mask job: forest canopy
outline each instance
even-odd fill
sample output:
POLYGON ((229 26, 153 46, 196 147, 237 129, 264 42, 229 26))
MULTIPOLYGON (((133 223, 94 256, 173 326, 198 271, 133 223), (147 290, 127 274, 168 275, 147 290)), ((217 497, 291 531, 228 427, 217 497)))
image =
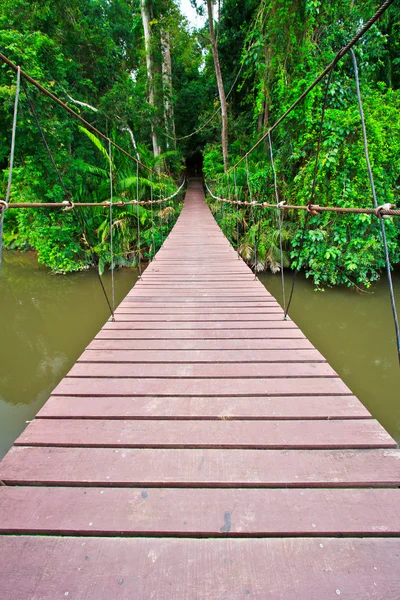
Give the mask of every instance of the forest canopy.
MULTIPOLYGON (((115 201, 160 198, 175 193, 185 166, 202 154, 204 178, 218 195, 276 203, 274 177, 267 140, 235 169, 235 182, 222 176, 274 123, 380 6, 377 1, 265 0, 192 0, 192 4, 208 18, 198 31, 186 21, 176 0, 42 0, 28 3, 23 0, 0 0, 0 51, 79 114, 152 170, 136 167, 135 161, 115 150, 111 162, 115 201)), ((271 135, 279 198, 289 204, 307 204, 316 172, 315 201, 321 205, 372 207, 372 203, 351 56, 346 56, 334 67, 328 88, 324 79, 271 135), (326 102, 318 162, 316 155, 325 92, 326 102)), ((20 95, 11 202, 63 202, 67 196, 74 202, 110 201, 110 162, 107 145, 29 84, 20 95), (44 134, 62 180, 62 185, 42 139, 44 134)), ((82 219, 74 209, 6 210, 3 242, 8 248, 36 250, 40 262, 61 273, 88 268, 94 261, 99 269, 137 264, 140 252, 144 259, 152 258, 179 214, 180 204, 173 202, 150 211, 149 206, 116 208, 114 221, 115 259, 111 266, 109 218, 103 208, 86 208, 82 219), (138 249, 137 222, 143 231, 142 246, 138 249)), ((371 161, 379 204, 400 202, 400 6, 395 2, 356 45, 371 161)), ((368 286, 381 275, 384 259, 378 219, 371 215, 312 215, 304 229, 304 216, 292 210, 282 212, 285 266, 304 269, 318 287, 339 284, 368 286)), ((211 198, 210 205, 227 236, 254 270, 280 270, 277 211, 224 208, 211 198)), ((16 86, 15 72, 3 64, 0 73, 0 155, 3 197, 7 186, 12 119, 16 86)), ((385 222, 392 264, 400 263, 399 220, 389 219, 385 222)))

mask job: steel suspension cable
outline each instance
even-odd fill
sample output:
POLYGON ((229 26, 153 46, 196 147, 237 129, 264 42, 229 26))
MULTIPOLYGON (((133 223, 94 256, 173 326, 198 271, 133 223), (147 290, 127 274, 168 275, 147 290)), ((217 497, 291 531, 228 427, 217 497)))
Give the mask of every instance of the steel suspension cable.
POLYGON ((336 65, 353 47, 375 23, 379 19, 395 0, 386 0, 369 20, 365 24, 355 36, 343 47, 339 51, 334 58, 297 99, 291 105, 279 119, 269 128, 267 132, 260 137, 250 150, 237 161, 227 172, 223 174, 220 178, 230 172, 233 168, 238 166, 249 155, 267 138, 268 134, 273 132, 278 126, 302 101, 325 77, 336 65))
POLYGON ((0 277, 2 273, 3 238, 4 216, 9 204, 13 173, 15 150, 16 131, 17 129, 18 111, 20 90, 21 72, 20 67, 17 67, 16 87, 16 91, 14 103, 14 107, 12 127, 9 166, 6 194, 5 200, 0 201, 0 277))
POLYGON ((284 315, 284 320, 287 320, 286 309, 285 281, 284 270, 283 243, 282 234, 282 226, 283 226, 281 213, 282 203, 280 203, 277 181, 277 176, 275 166, 272 144, 271 136, 269 133, 268 138, 269 146, 271 163, 273 175, 274 185, 274 189, 278 215, 279 237, 280 256, 281 270, 282 295, 284 315))
POLYGON ((110 189, 109 217, 110 239, 110 247, 111 269, 111 284, 112 292, 111 303, 112 313, 111 320, 115 322, 115 295, 114 274, 114 270, 115 266, 114 264, 113 241, 113 180, 112 151, 112 147, 110 142, 108 146, 109 154, 109 167, 110 189))
POLYGON ((139 163, 137 163, 136 168, 136 192, 137 206, 136 204, 137 210, 137 237, 138 259, 138 268, 139 274, 138 279, 142 279, 141 262, 141 247, 140 226, 139 203, 139 163))
POLYGON ((373 203, 379 219, 382 238, 389 289, 391 305, 395 329, 398 359, 400 365, 400 330, 391 271, 391 266, 388 247, 385 224, 383 217, 379 209, 376 192, 373 173, 370 161, 368 145, 368 141, 361 92, 356 55, 352 49, 351 52, 354 71, 359 111, 361 122, 365 156, 370 184, 372 193, 373 203))
POLYGON ((29 105, 30 109, 35 121, 41 137, 51 163, 54 169, 61 187, 62 187, 67 200, 69 200, 69 194, 65 186, 59 170, 56 164, 45 135, 43 130, 33 102, 28 92, 27 86, 24 80, 22 80, 22 86, 29 105))
MULTIPOLYGON (((212 114, 210 118, 201 126, 189 134, 184 136, 177 137, 171 136, 165 132, 164 135, 168 138, 177 141, 184 140, 190 138, 203 130, 208 124, 212 122, 217 115, 221 113, 221 109, 219 106, 212 114)), ((227 101, 235 87, 240 75, 244 65, 244 62, 242 62, 234 81, 231 87, 226 95, 226 99, 227 101)), ((249 49, 247 52, 248 53, 249 49)))
MULTIPOLYGON (((236 232, 237 242, 236 246, 237 252, 237 258, 240 259, 239 244, 239 213, 240 215, 239 209, 237 204, 236 206, 236 232)), ((237 202, 238 200, 238 193, 237 182, 237 178, 236 167, 233 172, 234 172, 234 192, 236 200, 237 202)))
POLYGON ((51 99, 72 116, 77 119, 95 134, 120 151, 128 157, 133 160, 141 166, 149 171, 153 170, 143 163, 109 138, 110 137, 95 127, 78 113, 69 107, 53 93, 48 90, 36 80, 29 75, 0 52, 0 59, 12 69, 17 72, 20 68, 20 76, 37 88, 41 93, 51 99))
MULTIPOLYGON (((49 208, 56 208, 60 207, 67 210, 77 207, 78 209, 77 215, 80 222, 82 231, 89 249, 92 261, 94 267, 104 296, 111 313, 111 316, 114 320, 114 309, 113 311, 114 302, 111 304, 100 274, 94 251, 89 241, 87 232, 88 226, 84 212, 81 206, 86 203, 72 203, 71 196, 66 187, 60 172, 58 168, 50 148, 43 130, 33 102, 27 90, 28 89, 23 79, 22 84, 32 115, 33 115, 47 153, 56 173, 60 185, 63 190, 67 200, 61 203, 30 203, 26 204, 16 203, 10 206, 10 208, 44 207, 49 208)), ((107 206, 106 202, 103 206, 107 206)))
MULTIPOLYGON (((249 169, 248 158, 246 155, 246 176, 250 202, 250 207, 251 219, 254 227, 256 225, 255 216, 254 204, 252 198, 252 193, 250 184, 249 169)), ((257 277, 256 273, 258 261, 258 243, 259 227, 260 223, 258 223, 257 228, 254 239, 254 246, 253 250, 254 254, 254 266, 255 280, 257 277)))
POLYGON ((299 246, 298 259, 292 278, 292 283, 289 297, 286 309, 284 314, 284 318, 287 318, 290 306, 292 301, 295 285, 296 277, 300 269, 300 263, 301 255, 304 245, 306 232, 309 219, 313 212, 311 208, 315 196, 317 176, 319 163, 319 158, 322 142, 322 135, 328 96, 333 70, 330 70, 327 78, 320 119, 318 140, 314 166, 312 187, 305 217, 299 246))
POLYGON ((155 257, 156 253, 155 248, 154 225, 154 219, 153 198, 153 187, 152 174, 150 174, 150 193, 151 205, 150 203, 151 209, 151 219, 152 225, 151 229, 152 233, 152 255, 151 259, 152 261, 156 259, 155 257))

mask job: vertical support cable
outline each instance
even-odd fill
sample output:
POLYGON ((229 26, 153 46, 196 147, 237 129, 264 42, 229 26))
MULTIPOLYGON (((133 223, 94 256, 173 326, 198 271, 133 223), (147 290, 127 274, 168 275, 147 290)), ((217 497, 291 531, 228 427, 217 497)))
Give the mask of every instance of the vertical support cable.
MULTIPOLYGON (((237 257, 239 261, 240 259, 239 246, 239 206, 240 205, 236 204, 236 226, 237 246, 237 257)), ((235 198, 237 203, 239 199, 238 197, 237 180, 236 171, 236 167, 234 167, 234 182, 235 198)))
POLYGON ((139 203, 139 164, 137 161, 136 166, 136 196, 137 218, 137 237, 138 259, 138 268, 139 274, 138 279, 142 279, 141 262, 141 247, 140 226, 139 203))
POLYGON ((155 249, 154 225, 154 218, 153 197, 153 189, 152 174, 150 171, 150 196, 151 202, 150 207, 151 205, 151 219, 152 225, 151 229, 152 235, 152 244, 153 252, 151 260, 156 260, 155 255, 156 254, 155 249))
MULTIPOLYGON (((159 220, 159 224, 161 236, 161 247, 163 246, 164 242, 163 226, 161 214, 161 208, 162 204, 160 204, 159 220)), ((162 198, 162 194, 161 179, 160 172, 158 172, 159 188, 160 199, 162 198)))
MULTIPOLYGON (((255 217, 255 213, 253 204, 252 195, 249 177, 249 172, 248 157, 246 154, 246 174, 247 184, 249 195, 250 207, 251 215, 251 219, 254 225, 256 224, 255 217)), ((257 231, 256 232, 254 242, 254 250, 253 248, 254 256, 254 269, 255 279, 258 279, 256 274, 257 270, 258 258, 258 238, 260 231, 260 223, 258 223, 257 231)))
POLYGON ((111 285, 112 289, 111 304, 111 320, 115 322, 115 296, 114 273, 114 266, 113 239, 113 178, 112 155, 112 151, 111 140, 109 139, 108 149, 109 151, 109 168, 110 190, 109 215, 110 239, 110 245, 111 267, 111 285))
MULTIPOLYGON (((225 236, 224 229, 225 211, 225 204, 224 202, 220 202, 221 210, 221 229, 225 236)), ((225 195, 227 194, 223 193, 223 197, 227 196, 225 195)))
MULTIPOLYGON (((235 227, 234 210, 234 206, 236 206, 232 203, 231 202, 229 212, 230 210, 230 215, 231 229, 230 233, 231 237, 231 243, 233 249, 234 247, 234 233, 235 227)), ((229 190, 229 195, 228 199, 232 201, 233 203, 234 195, 234 190, 232 190, 232 185, 233 181, 232 179, 232 175, 228 175, 230 183, 229 190)))
POLYGON ((282 297, 283 302, 284 320, 287 320, 286 309, 285 283, 284 272, 283 248, 282 231, 282 219, 281 208, 282 206, 279 200, 279 196, 277 182, 277 178, 275 166, 273 153, 272 142, 270 132, 268 136, 271 163, 273 174, 275 195, 277 206, 279 233, 280 256, 281 268, 282 297))
POLYGON ((391 267, 386 234, 385 223, 379 209, 371 164, 369 154, 367 134, 361 94, 358 69, 356 56, 352 48, 351 53, 353 64, 359 109, 361 121, 364 147, 366 161, 374 205, 379 219, 383 245, 387 275, 389 287, 390 298, 395 330, 397 347, 398 359, 400 364, 400 330, 391 271, 391 267))
POLYGON ((292 283, 288 301, 287 304, 285 314, 285 319, 288 315, 289 310, 292 301, 294 292, 296 277, 300 269, 299 262, 300 264, 301 255, 305 241, 308 222, 311 215, 310 207, 313 205, 316 190, 316 186, 319 162, 319 156, 321 148, 323 128, 330 84, 333 72, 336 62, 333 63, 329 72, 325 88, 324 96, 321 114, 317 147, 314 165, 314 169, 311 193, 307 206, 308 210, 305 216, 300 240, 298 254, 298 263, 292 277, 292 283))
POLYGON ((4 216, 8 206, 10 197, 14 162, 16 133, 18 112, 19 97, 20 91, 21 71, 19 66, 17 68, 16 91, 14 106, 12 129, 10 154, 9 169, 6 194, 5 200, 1 202, 0 209, 0 277, 2 272, 3 235, 4 216))

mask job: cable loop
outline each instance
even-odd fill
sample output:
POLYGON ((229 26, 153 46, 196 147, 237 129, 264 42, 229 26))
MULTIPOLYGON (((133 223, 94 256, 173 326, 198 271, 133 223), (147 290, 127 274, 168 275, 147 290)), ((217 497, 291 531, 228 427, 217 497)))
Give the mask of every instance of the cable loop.
POLYGON ((65 212, 69 211, 73 209, 74 209, 75 205, 74 204, 71 200, 66 200, 61 203, 66 207, 62 209, 64 213, 65 212))
POLYGON ((393 218, 389 215, 382 215, 382 211, 385 211, 390 210, 395 207, 393 204, 389 203, 385 203, 385 204, 378 206, 375 210, 375 216, 385 219, 393 218))
POLYGON ((0 211, 3 213, 8 209, 8 205, 7 201, 4 200, 0 200, 0 211))
POLYGON ((320 212, 318 212, 319 207, 320 209, 319 205, 309 204, 306 207, 307 212, 312 216, 315 216, 320 215, 320 212))

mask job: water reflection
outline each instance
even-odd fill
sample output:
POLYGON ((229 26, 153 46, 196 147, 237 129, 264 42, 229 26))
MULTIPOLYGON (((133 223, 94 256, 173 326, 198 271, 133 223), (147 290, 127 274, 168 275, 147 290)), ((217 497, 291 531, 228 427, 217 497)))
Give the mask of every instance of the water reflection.
MULTIPOLYGON (((400 370, 397 357, 394 328, 386 278, 375 284, 369 294, 362 294, 344 287, 329 289, 324 292, 314 292, 314 287, 310 281, 299 275, 297 279, 290 315, 310 340, 323 354, 349 387, 398 442, 400 442, 400 370)), ((280 303, 282 298, 280 277, 267 274, 259 278, 280 303)), ((400 309, 400 278, 397 273, 394 280, 396 295, 400 309)), ((290 290, 291 274, 287 275, 287 289, 290 290)))
MULTIPOLYGON (((0 284, 0 458, 4 455, 15 439, 48 398, 52 390, 66 373, 110 315, 95 272, 88 272, 64 276, 53 275, 45 268, 38 265, 35 256, 29 253, 4 252, 3 273, 0 284)), ((116 302, 122 300, 137 278, 135 269, 125 269, 116 274, 116 302)), ((110 277, 105 275, 104 280, 108 291, 110 286, 110 277)))

